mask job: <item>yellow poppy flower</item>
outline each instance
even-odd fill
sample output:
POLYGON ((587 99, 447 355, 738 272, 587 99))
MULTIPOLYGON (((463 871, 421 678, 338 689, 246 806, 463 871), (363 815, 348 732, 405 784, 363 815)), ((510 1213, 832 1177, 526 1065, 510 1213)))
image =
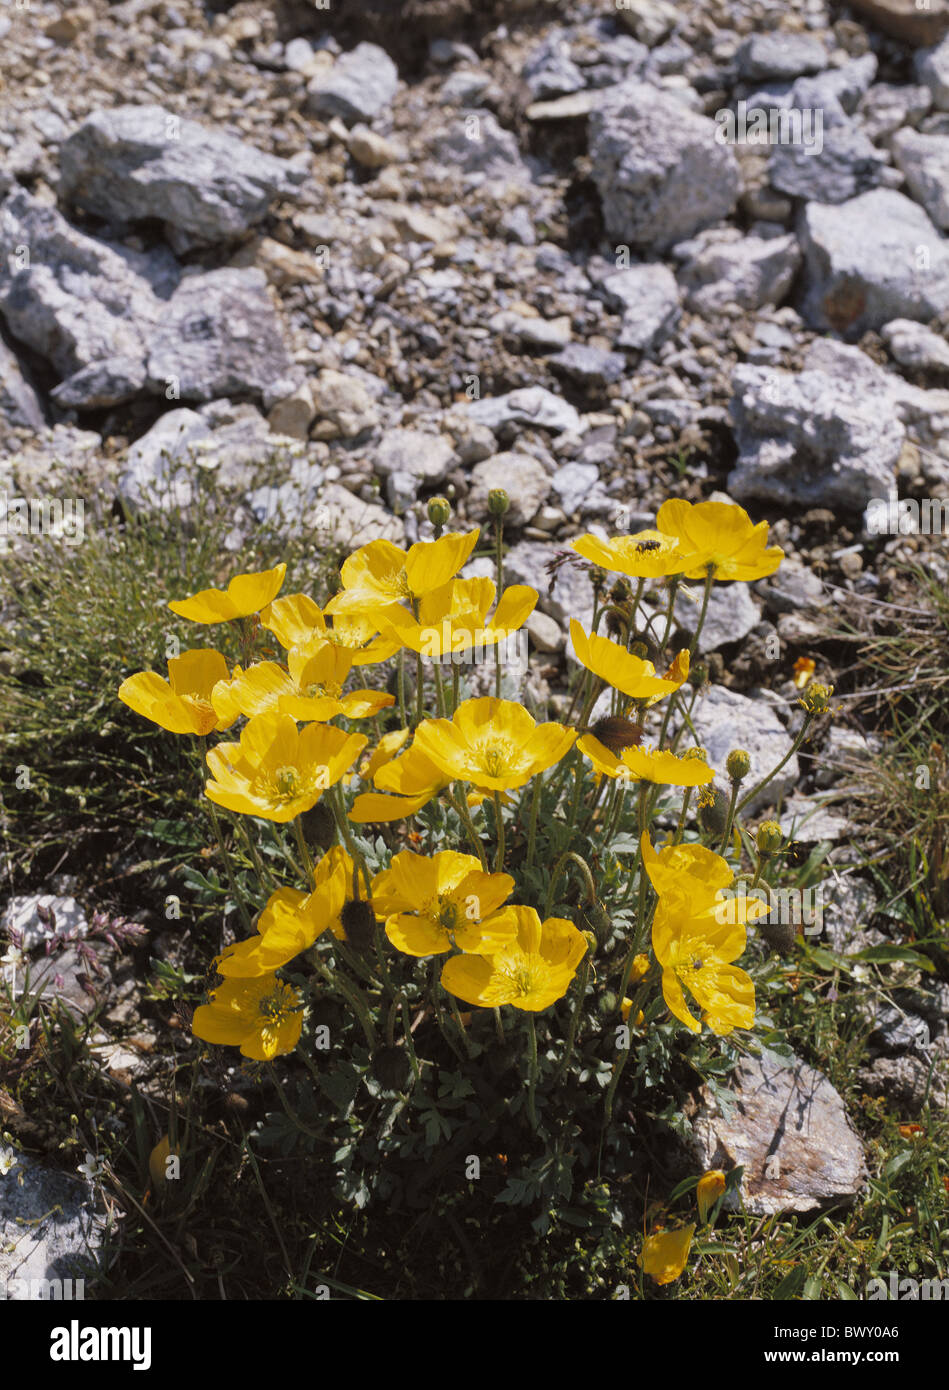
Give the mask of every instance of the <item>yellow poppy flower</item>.
POLYGON ((723 1170, 709 1170, 702 1175, 697 1184, 696 1194, 700 1220, 704 1225, 707 1221, 709 1213, 726 1188, 726 1179, 723 1170))
POLYGON ((707 784, 714 779, 714 770, 698 758, 681 758, 667 750, 650 750, 638 747, 626 747, 619 758, 590 733, 578 739, 577 747, 592 762, 597 773, 627 781, 646 781, 657 784, 691 787, 707 784))
POLYGON ((154 672, 146 672, 133 675, 123 682, 118 691, 119 699, 137 713, 149 719, 170 732, 204 736, 216 729, 229 727, 234 718, 224 719, 212 708, 211 693, 217 683, 228 678, 227 662, 221 654, 211 649, 194 649, 168 661, 169 680, 165 681, 154 672))
POLYGON ((367 618, 339 616, 328 625, 320 607, 307 595, 295 594, 283 597, 266 606, 260 613, 261 626, 272 632, 287 651, 313 644, 315 639, 321 638, 350 652, 355 666, 385 661, 398 650, 399 642, 379 635, 378 624, 367 618))
POLYGON ((448 534, 433 542, 418 542, 405 551, 386 540, 372 541, 356 550, 343 564, 340 571, 343 588, 326 606, 325 613, 336 614, 374 615, 403 601, 411 601, 448 583, 468 560, 481 531, 476 528, 470 532, 448 534))
POLYGON ((648 1236, 644 1241, 643 1250, 639 1260, 639 1267, 660 1285, 665 1285, 679 1278, 685 1269, 695 1228, 694 1223, 677 1230, 662 1232, 648 1236))
POLYGON ((178 615, 200 624, 212 624, 246 617, 256 613, 274 599, 280 588, 286 572, 286 563, 281 563, 271 570, 240 575, 231 580, 226 591, 212 588, 201 591, 188 599, 168 602, 168 606, 178 615))
POLYGON ((745 950, 746 932, 743 924, 719 924, 705 914, 693 918, 680 901, 661 896, 656 909, 652 932, 653 950, 662 968, 662 994, 670 1011, 692 1031, 698 1033, 702 1027, 689 1011, 683 991, 683 985, 702 1009, 702 1019, 719 1037, 728 1034, 736 1027, 752 1028, 755 1015, 755 992, 753 982, 746 972, 731 964, 745 950))
POLYGON ((657 515, 657 526, 660 532, 676 543, 684 558, 683 571, 688 579, 704 578, 710 563, 714 568, 714 577, 720 581, 739 580, 749 582, 772 575, 778 568, 785 554, 779 546, 767 547, 769 523, 753 524, 746 511, 736 504, 709 501, 694 505, 682 499, 669 499, 661 506, 657 515))
POLYGON ((618 536, 605 540, 590 534, 579 537, 571 542, 572 548, 585 559, 611 572, 617 572, 635 578, 657 578, 682 573, 682 556, 677 541, 655 530, 647 530, 631 535, 618 536))
POLYGON ((206 760, 213 776, 204 789, 212 801, 234 811, 285 823, 314 806, 326 789, 339 781, 367 745, 366 736, 346 733, 333 725, 311 724, 300 730, 289 714, 267 713, 252 717, 242 731, 239 743, 223 743, 208 751, 206 760))
POLYGON ((243 1056, 263 1062, 293 1051, 299 1041, 302 1030, 302 999, 299 992, 272 974, 257 978, 227 980, 212 992, 209 1004, 200 1006, 195 1010, 192 1027, 194 1037, 210 1043, 239 1046, 243 1056))
POLYGON ((411 734, 410 728, 404 727, 390 732, 382 736, 369 757, 362 760, 359 765, 359 775, 365 781, 372 781, 378 771, 401 751, 411 734))
POLYGON ((570 635, 577 661, 631 700, 647 700, 653 704, 679 688, 688 675, 687 661, 679 665, 677 673, 685 666, 681 679, 661 679, 657 677, 653 663, 628 652, 625 647, 597 634, 586 634, 581 624, 573 618, 570 624, 570 635))
POLYGON ((518 923, 510 911, 497 911, 514 888, 514 879, 509 875, 484 873, 478 857, 445 850, 429 858, 406 850, 394 856, 388 869, 377 874, 372 885, 373 907, 393 945, 405 954, 420 957, 447 952, 456 947, 464 952, 489 955, 513 942, 518 923))
POLYGON ((382 620, 385 629, 397 637, 400 644, 431 659, 438 659, 447 654, 457 654, 494 645, 520 629, 535 607, 538 597, 537 591, 525 585, 514 585, 505 589, 490 620, 486 617, 496 595, 496 584, 486 577, 467 580, 455 580, 423 596, 420 601, 418 619, 401 606, 389 609, 382 620))
POLYGON ((703 846, 693 843, 665 846, 657 853, 650 843, 648 832, 644 832, 640 840, 644 866, 653 886, 668 907, 675 905, 682 908, 692 919, 707 919, 711 928, 726 923, 744 928, 748 922, 769 913, 770 907, 766 901, 745 893, 729 893, 735 875, 726 860, 703 846))
POLYGON ((564 919, 550 918, 541 923, 536 910, 525 906, 513 906, 505 910, 514 916, 516 923, 516 940, 490 956, 461 954, 450 958, 442 969, 441 982, 445 989, 468 1003, 492 1007, 508 1004, 523 1011, 536 1012, 544 1010, 565 994, 587 949, 587 941, 574 924, 564 919))
POLYGON ((343 694, 342 687, 349 675, 354 660, 350 652, 318 637, 312 646, 293 648, 288 655, 288 670, 271 661, 259 663, 213 688, 212 699, 215 711, 232 723, 238 713, 250 717, 272 711, 288 714, 298 721, 324 722, 341 715, 350 718, 369 717, 394 704, 394 696, 382 691, 359 689, 343 694))
POLYGON ((462 702, 451 719, 425 720, 417 728, 414 746, 426 755, 448 778, 472 783, 481 791, 508 790, 523 786, 535 775, 556 763, 566 754, 576 738, 576 731, 553 722, 537 725, 522 704, 488 697, 462 702))
POLYGON ((402 756, 384 764, 375 775, 374 784, 380 791, 373 793, 363 793, 356 797, 349 813, 349 819, 358 824, 396 821, 413 815, 449 784, 450 778, 418 747, 416 741, 402 756))
POLYGON ((334 846, 336 857, 325 856, 314 873, 315 887, 310 894, 288 887, 280 888, 271 895, 258 920, 257 935, 230 947, 218 958, 215 968, 224 977, 252 978, 272 973, 310 947, 325 930, 332 930, 334 935, 342 935, 340 915, 352 884, 352 871, 348 855, 334 846), (343 860, 349 861, 348 870, 343 860))

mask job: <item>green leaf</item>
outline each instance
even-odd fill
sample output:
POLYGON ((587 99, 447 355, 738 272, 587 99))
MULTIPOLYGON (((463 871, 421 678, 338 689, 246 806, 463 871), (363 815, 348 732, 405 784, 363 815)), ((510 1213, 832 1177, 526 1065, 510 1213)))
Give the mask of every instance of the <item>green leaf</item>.
POLYGON ((773 1296, 774 1301, 787 1301, 795 1299, 799 1296, 804 1285, 806 1276, 806 1269, 802 1264, 793 1269, 782 1279, 773 1296))
POLYGON ((879 964, 898 962, 904 962, 931 974, 935 968, 933 964, 928 958, 909 947, 894 945, 882 945, 868 948, 854 955, 851 959, 868 963, 879 964))

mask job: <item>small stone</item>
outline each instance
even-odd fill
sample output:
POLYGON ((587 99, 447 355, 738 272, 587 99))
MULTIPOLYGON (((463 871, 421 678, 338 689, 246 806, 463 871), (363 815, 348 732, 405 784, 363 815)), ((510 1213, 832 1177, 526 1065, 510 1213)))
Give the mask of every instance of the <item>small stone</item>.
POLYGON ((558 623, 548 615, 535 609, 525 623, 533 645, 539 652, 552 653, 563 650, 565 643, 565 637, 558 623))
POLYGON ((351 125, 372 120, 390 105, 398 87, 398 70, 384 50, 371 43, 363 42, 350 52, 340 56, 330 69, 313 77, 307 87, 307 108, 314 114, 327 117, 338 116, 351 125))
POLYGON ((912 369, 940 371, 949 370, 949 345, 942 336, 914 321, 905 319, 895 319, 881 328, 881 336, 895 360, 901 365, 912 369))
POLYGON ((612 352, 579 343, 570 343, 560 352, 550 358, 549 365, 558 375, 566 376, 586 387, 610 385, 619 380, 626 371, 626 358, 622 353, 612 352))
POLYGON ((744 1210, 754 1216, 812 1212, 853 1202, 867 1178, 861 1142, 849 1119, 844 1101, 825 1075, 792 1054, 788 1059, 766 1051, 760 1058, 743 1058, 728 1084, 735 1103, 725 1114, 708 1088, 702 1088, 693 1122, 693 1153, 697 1170, 744 1168, 741 1193, 744 1210))
POLYGON ((568 430, 579 431, 581 417, 573 406, 546 388, 534 386, 515 390, 503 395, 474 401, 468 405, 468 416, 475 422, 496 431, 509 424, 533 426, 559 433, 568 430))
POLYGON ((816 38, 809 35, 783 32, 753 34, 739 49, 737 57, 740 74, 747 80, 786 80, 821 71, 828 65, 828 56, 823 44, 816 38))
POLYGON ((346 438, 353 438, 378 423, 379 415, 377 407, 361 382, 352 376, 327 368, 310 384, 317 417, 333 426, 336 434, 346 438))

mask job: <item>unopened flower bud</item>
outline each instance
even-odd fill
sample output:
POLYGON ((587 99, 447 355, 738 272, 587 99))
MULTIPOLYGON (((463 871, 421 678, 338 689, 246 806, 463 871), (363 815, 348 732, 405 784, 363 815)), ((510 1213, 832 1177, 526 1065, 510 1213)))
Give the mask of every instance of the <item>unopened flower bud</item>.
POLYGON ((733 783, 739 783, 748 775, 751 765, 750 753, 743 749, 733 749, 729 754, 726 761, 726 771, 729 778, 733 783))
POLYGON ((631 599, 632 593, 630 585, 623 577, 616 580, 611 589, 609 596, 612 602, 616 604, 622 604, 631 599))
POLYGON ((320 801, 302 815, 301 819, 304 838, 307 844, 315 846, 324 853, 334 844, 336 836, 336 824, 332 811, 328 805, 320 801))
POLYGON ((588 951, 591 955, 596 952, 598 945, 597 935, 592 931, 586 930, 581 933, 586 942, 588 951))
POLYGON ((502 488, 490 489, 488 496, 488 509, 491 516, 497 518, 501 518, 508 512, 510 504, 507 492, 502 488))
POLYGON ((693 746, 685 750, 682 756, 685 759, 702 761, 708 763, 708 752, 706 748, 702 746, 693 746))
POLYGON ((641 641, 635 641, 630 645, 629 650, 631 654, 637 657, 641 660, 648 660, 649 652, 647 645, 641 641))
POLYGON ((629 983, 637 983, 643 979, 648 972, 650 965, 649 956, 644 953, 639 953, 634 958, 629 977, 629 983))
POLYGON ((437 529, 445 526, 451 517, 451 504, 445 496, 437 496, 430 499, 427 505, 427 513, 429 521, 437 529))
POLYGON ((768 855, 776 853, 781 847, 784 837, 779 824, 771 819, 760 824, 756 833, 756 844, 760 853, 768 855))

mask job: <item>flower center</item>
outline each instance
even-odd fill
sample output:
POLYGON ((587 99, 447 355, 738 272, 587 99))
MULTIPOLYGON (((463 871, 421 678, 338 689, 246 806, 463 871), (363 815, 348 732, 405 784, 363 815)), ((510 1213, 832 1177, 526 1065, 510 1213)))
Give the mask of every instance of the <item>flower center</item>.
POLYGON ((342 694, 342 688, 340 684, 335 682, 330 682, 325 684, 311 683, 302 691, 303 696, 309 699, 326 698, 340 699, 342 694))
POLYGON ((505 776, 511 771, 513 762, 513 751, 508 743, 502 742, 495 742, 482 746, 476 751, 480 768, 492 778, 501 778, 505 776))
POLYGON ((456 903, 440 895, 438 899, 437 910, 437 919, 441 927, 447 932, 452 933, 456 929, 458 914, 458 909, 456 903))
POLYGON ((300 1001, 296 991, 279 980, 270 993, 261 997, 258 1003, 258 1011, 270 1027, 275 1027, 282 1023, 295 1011, 300 1001))
POLYGON ((293 766, 280 766, 274 774, 274 781, 278 795, 282 798, 289 799, 296 795, 300 784, 299 771, 293 766))

